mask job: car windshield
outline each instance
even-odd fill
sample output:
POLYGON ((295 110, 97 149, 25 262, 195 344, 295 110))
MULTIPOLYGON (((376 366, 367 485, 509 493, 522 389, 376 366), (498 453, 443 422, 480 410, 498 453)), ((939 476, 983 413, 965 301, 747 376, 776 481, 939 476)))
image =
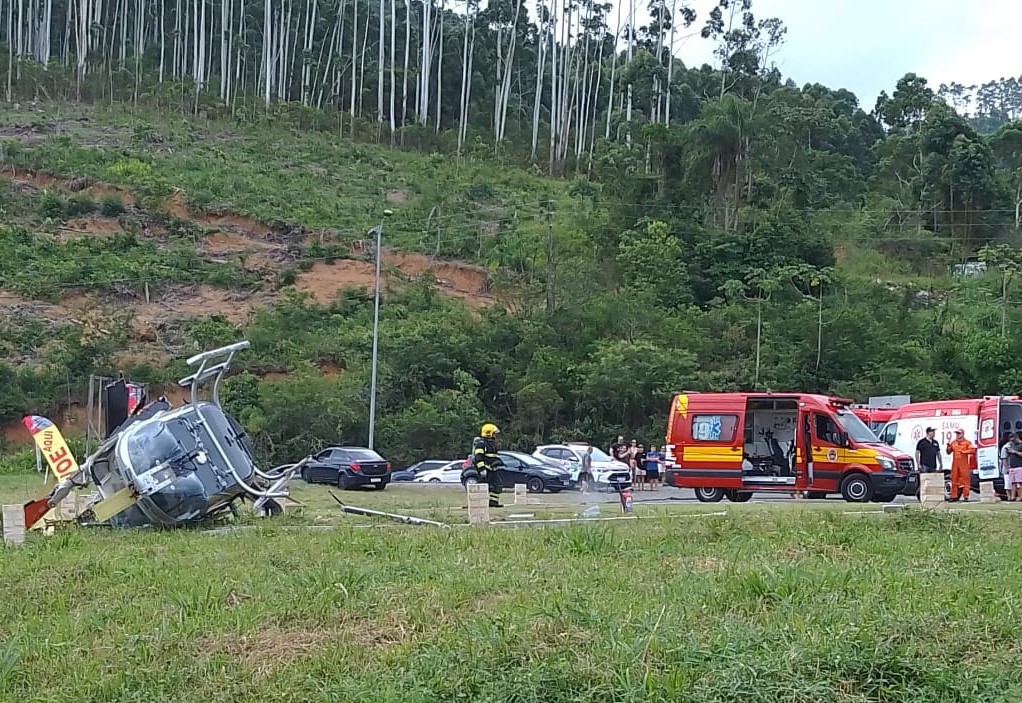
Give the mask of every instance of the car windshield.
POLYGON ((518 460, 527 465, 545 468, 555 468, 554 466, 531 455, 517 452, 507 452, 506 454, 518 460))
POLYGON ((838 410, 836 413, 837 420, 850 439, 858 443, 873 444, 879 444, 881 442, 874 432, 857 417, 853 412, 846 410, 838 410))
POLYGON ((344 458, 357 461, 371 461, 376 462, 385 460, 373 450, 355 448, 357 449, 344 449, 342 451, 344 458))

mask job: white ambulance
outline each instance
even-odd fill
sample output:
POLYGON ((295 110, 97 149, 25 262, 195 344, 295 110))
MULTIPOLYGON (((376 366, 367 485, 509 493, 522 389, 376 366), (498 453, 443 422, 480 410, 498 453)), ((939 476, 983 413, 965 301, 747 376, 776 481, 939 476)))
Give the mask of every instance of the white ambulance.
POLYGON ((954 439, 955 430, 964 429, 964 436, 976 446, 977 452, 972 468, 971 490, 978 491, 980 481, 993 481, 996 493, 1004 495, 1004 484, 999 461, 999 449, 1009 432, 1022 431, 1022 400, 1017 396, 986 396, 982 398, 910 403, 897 408, 887 423, 876 432, 883 442, 900 450, 915 458, 917 444, 925 435, 926 428, 931 427, 936 431, 935 438, 939 445, 944 468, 946 493, 950 494, 950 475, 951 457, 946 454, 946 445, 954 439))

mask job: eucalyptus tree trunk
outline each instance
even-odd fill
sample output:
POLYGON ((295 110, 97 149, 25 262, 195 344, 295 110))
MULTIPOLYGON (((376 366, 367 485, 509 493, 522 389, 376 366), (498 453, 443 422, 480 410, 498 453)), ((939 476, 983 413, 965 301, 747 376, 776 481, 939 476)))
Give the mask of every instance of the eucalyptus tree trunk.
POLYGON ((444 18, 445 4, 446 0, 441 0, 439 18, 439 36, 437 66, 437 82, 436 105, 436 133, 439 134, 441 123, 442 82, 443 72, 444 42, 444 18))
POLYGON ((610 115, 614 110, 614 95, 615 89, 614 76, 617 70, 617 39, 621 34, 621 3, 617 2, 617 25, 614 29, 614 55, 610 62, 610 87, 607 91, 607 128, 603 135, 603 139, 610 139, 610 115))
POLYGON ((546 27, 547 23, 545 22, 541 25, 538 40, 539 58, 538 56, 533 108, 531 158, 535 159, 537 154, 539 127, 540 109, 544 83, 544 67, 546 55, 547 37, 546 27))
POLYGON ((377 121, 382 124, 384 117, 384 73, 385 67, 384 34, 385 28, 384 24, 385 0, 379 0, 378 49, 378 79, 377 102, 377 121))
MULTIPOLYGON (((411 23, 411 0, 404 0, 405 6, 405 41, 403 61, 402 94, 401 127, 404 127, 407 118, 408 102, 408 84, 409 62, 411 39, 410 27, 411 23)), ((402 133, 402 143, 403 141, 403 131, 402 133)))
POLYGON ((396 0, 390 0, 391 15, 390 32, 390 134, 391 147, 394 145, 396 128, 395 111, 395 104, 396 82, 395 73, 396 51, 396 0))

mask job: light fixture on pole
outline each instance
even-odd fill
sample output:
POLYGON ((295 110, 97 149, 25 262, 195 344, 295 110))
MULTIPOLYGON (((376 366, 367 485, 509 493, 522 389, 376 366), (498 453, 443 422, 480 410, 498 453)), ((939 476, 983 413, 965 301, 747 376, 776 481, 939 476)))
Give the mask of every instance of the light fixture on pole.
MULTIPOLYGON (((383 224, 382 220, 380 224, 371 229, 368 234, 376 234, 376 244, 375 248, 376 256, 374 315, 371 374, 371 384, 370 413, 368 435, 368 449, 374 449, 374 437, 376 406, 377 364, 378 348, 379 314, 381 272, 381 243, 383 224)), ((387 209, 382 212, 386 218, 393 214, 391 210, 387 209)))

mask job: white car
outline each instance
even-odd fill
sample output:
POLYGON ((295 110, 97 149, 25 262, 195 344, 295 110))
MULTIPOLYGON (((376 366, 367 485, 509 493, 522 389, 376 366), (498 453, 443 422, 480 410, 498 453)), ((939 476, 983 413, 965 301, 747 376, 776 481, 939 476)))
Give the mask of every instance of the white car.
POLYGON ((418 472, 412 482, 415 483, 429 483, 434 484, 438 483, 455 484, 460 484, 461 480, 461 474, 465 460, 459 459, 450 462, 438 468, 418 472))
MULTIPOLYGON (((631 486, 631 472, 629 466, 615 459, 593 446, 591 457, 591 466, 596 490, 614 490, 618 491, 631 486)), ((543 460, 555 462, 571 472, 572 478, 577 484, 581 470, 582 457, 590 445, 578 442, 570 442, 561 444, 540 445, 532 454, 543 460)))

